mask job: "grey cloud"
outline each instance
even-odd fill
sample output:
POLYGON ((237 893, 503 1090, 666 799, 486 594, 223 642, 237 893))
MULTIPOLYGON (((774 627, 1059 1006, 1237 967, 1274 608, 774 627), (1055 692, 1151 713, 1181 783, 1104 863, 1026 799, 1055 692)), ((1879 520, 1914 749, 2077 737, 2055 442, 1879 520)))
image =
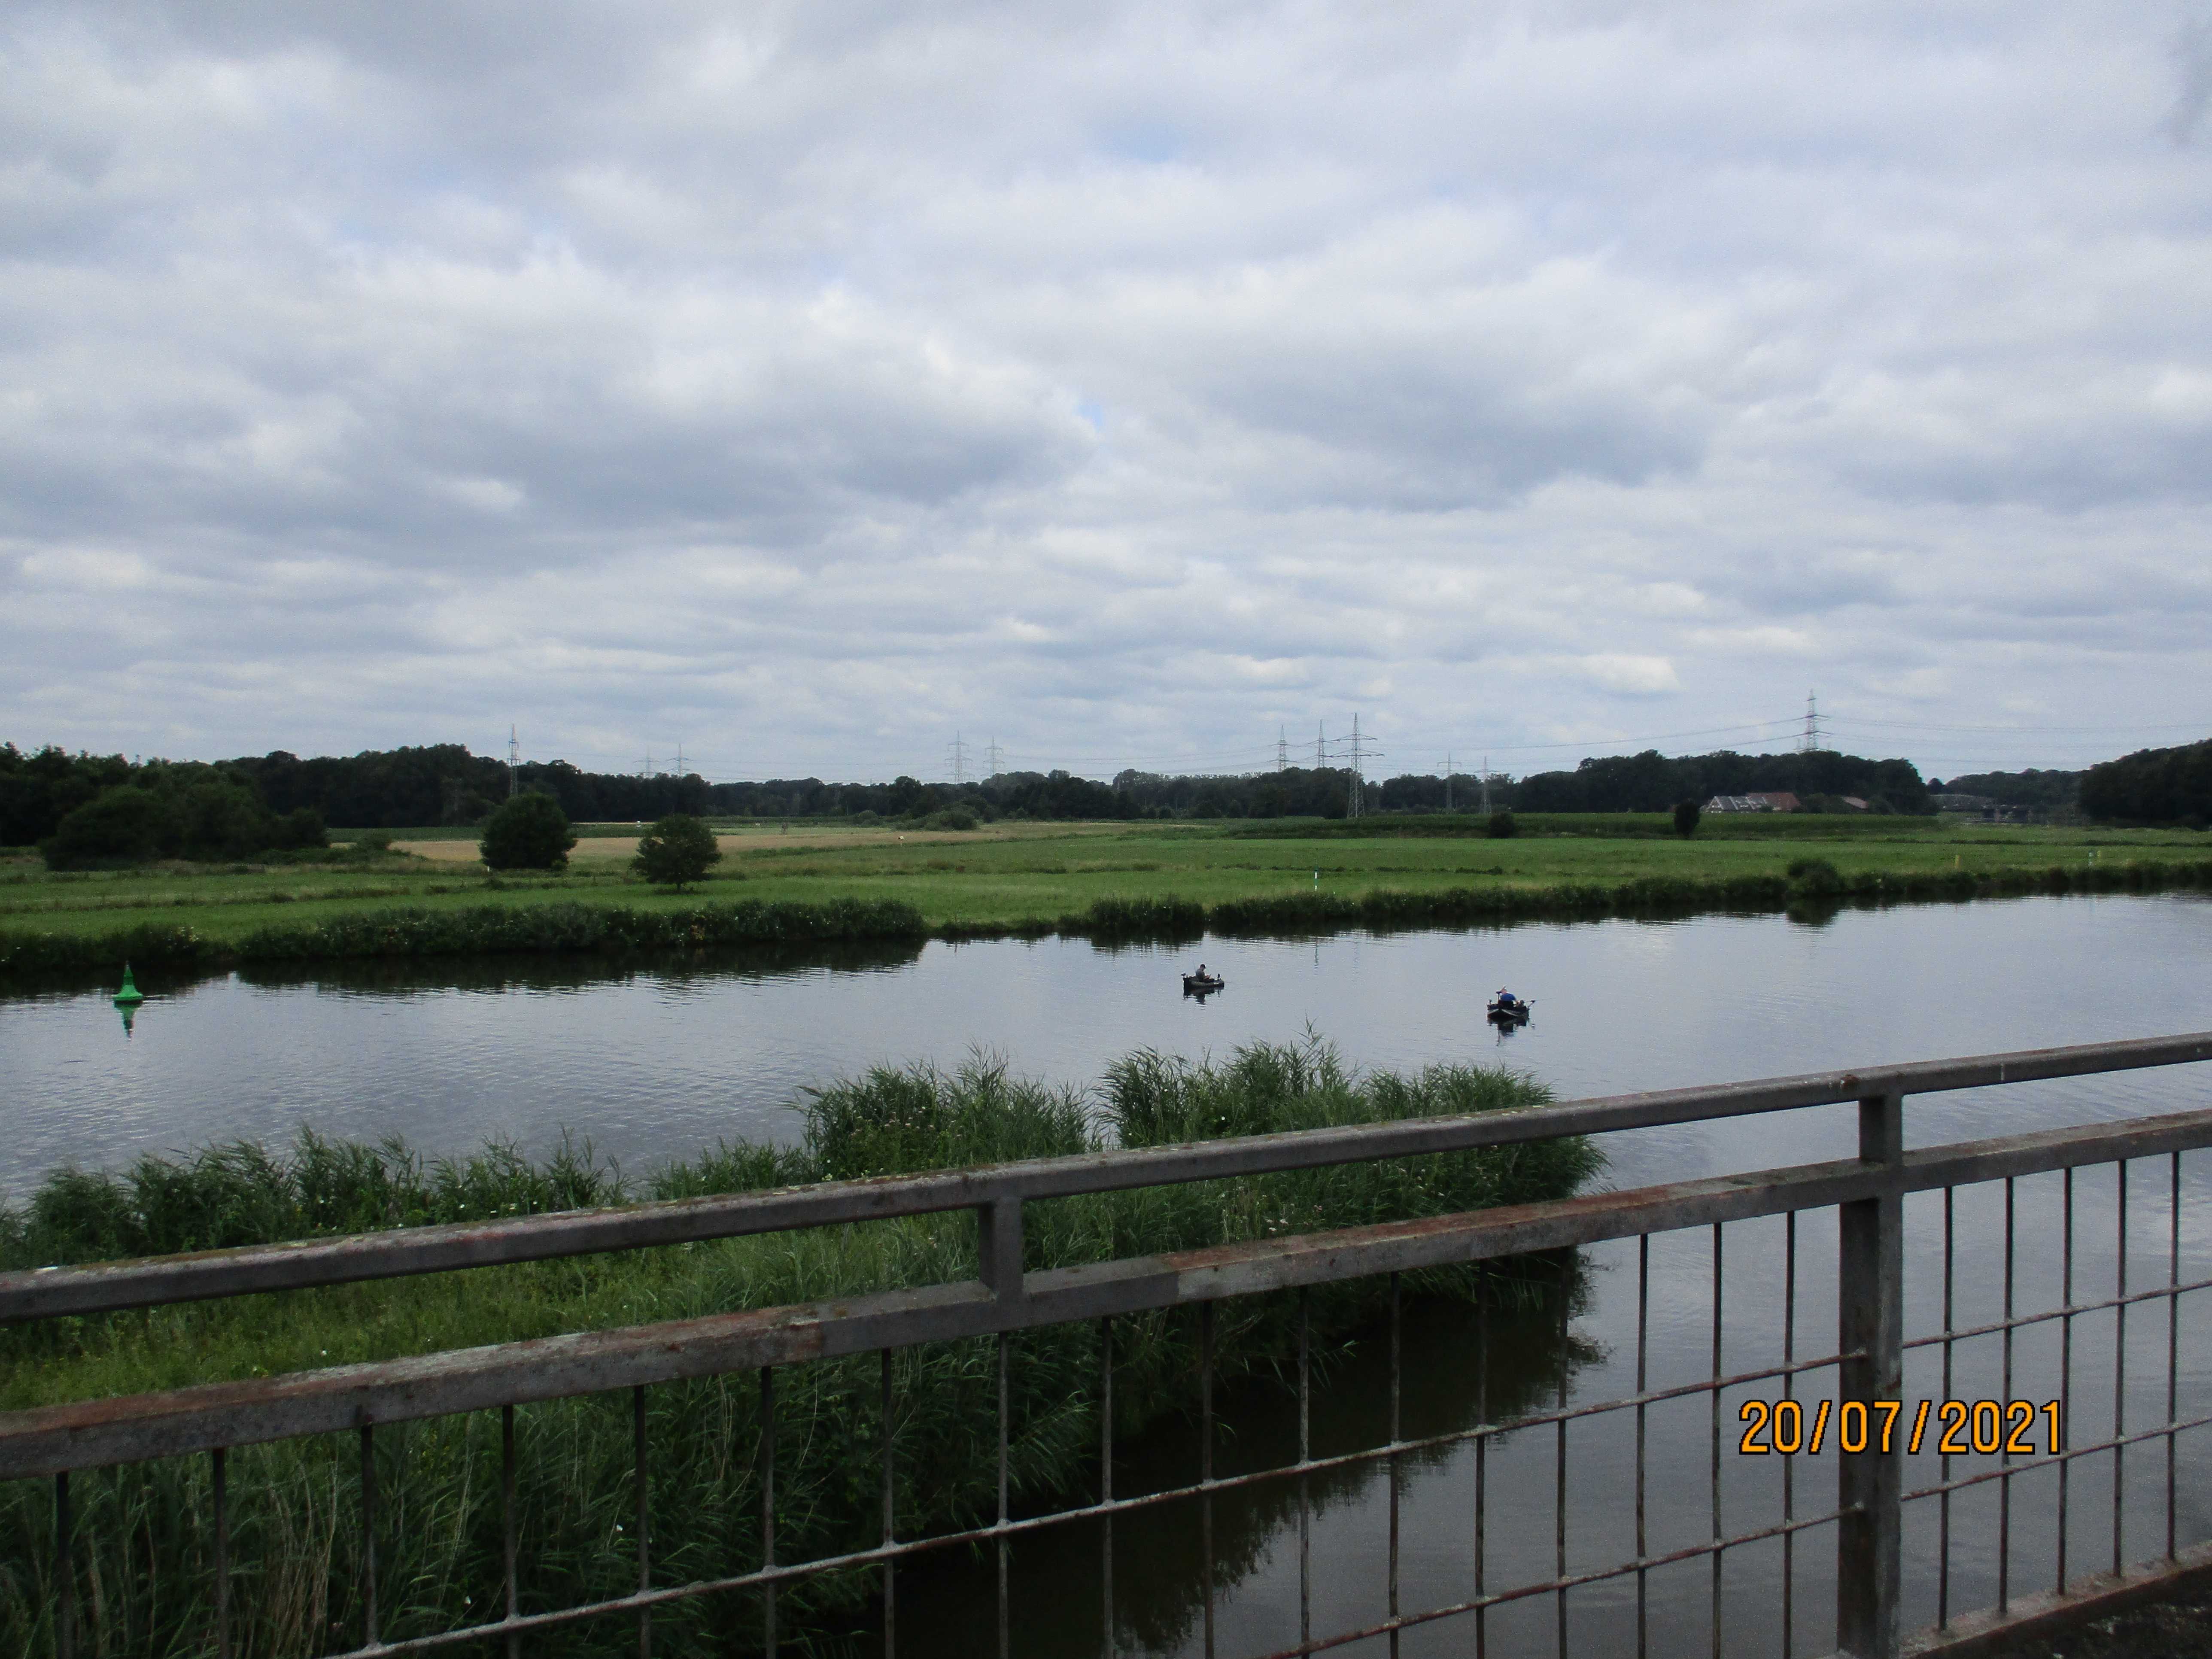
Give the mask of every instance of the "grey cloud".
POLYGON ((2211 413, 2200 150, 2166 142, 2201 127, 2201 27, 2040 0, 1943 8, 1692 0, 1497 9, 1120 5, 1083 11, 669 4, 629 9, 496 3, 420 10, 362 4, 18 7, 0 27, 0 692, 16 738, 233 751, 497 735, 526 703, 551 747, 717 731, 743 770, 927 769, 947 722, 991 723, 1024 751, 1213 753, 1348 716, 1486 740, 1649 730, 1650 691, 1686 728, 1778 712, 1818 673, 1826 704, 1925 699, 1947 655, 1974 654, 1951 695, 2134 710, 2188 702, 2202 599, 2203 448, 2211 413), (2111 664, 2128 640, 2166 673, 2111 664))

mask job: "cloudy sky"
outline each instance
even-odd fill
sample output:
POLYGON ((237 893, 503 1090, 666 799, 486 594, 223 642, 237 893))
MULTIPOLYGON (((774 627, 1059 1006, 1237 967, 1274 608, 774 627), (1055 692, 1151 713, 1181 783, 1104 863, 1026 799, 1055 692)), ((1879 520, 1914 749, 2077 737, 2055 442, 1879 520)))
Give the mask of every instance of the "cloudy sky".
POLYGON ((954 738, 1017 767, 1254 770, 1362 726, 1384 751, 1370 770, 1542 769, 1596 751, 1786 746, 1813 690, 1837 746, 1954 771, 2083 762, 2212 733, 2212 12, 2203 1, 1920 0, 1073 5, 15 4, 0 19, 0 738, 188 757, 447 741, 620 770, 675 757, 712 777, 949 775, 954 738))

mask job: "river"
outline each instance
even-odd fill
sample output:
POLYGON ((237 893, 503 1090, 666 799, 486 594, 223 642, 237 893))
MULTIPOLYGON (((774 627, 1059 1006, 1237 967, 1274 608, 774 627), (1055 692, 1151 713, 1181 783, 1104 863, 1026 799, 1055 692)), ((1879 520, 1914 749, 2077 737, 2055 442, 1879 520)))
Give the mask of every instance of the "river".
MULTIPOLYGON (((1819 922, 1727 916, 1119 949, 1059 939, 775 954, 629 971, 592 962, 374 965, 301 978, 228 975, 177 985, 142 975, 149 998, 127 1036, 102 991, 63 991, 0 999, 0 1060, 10 1197, 61 1162, 100 1165, 224 1138, 398 1134, 433 1155, 502 1138, 541 1152, 565 1130, 631 1167, 689 1152, 722 1136, 787 1137, 798 1090, 872 1065, 999 1054, 1023 1073, 1087 1083, 1114 1057, 1144 1045, 1194 1056, 1317 1031, 1358 1066, 1408 1067, 1443 1060, 1511 1064, 1566 1097, 2212 1027, 2212 902, 2172 896, 2060 898, 1842 912, 1819 922), (1528 1027, 1501 1035, 1481 1020, 1485 996, 1507 984, 1536 1005, 1528 1027), (1229 988, 1203 1004, 1182 997, 1176 971, 1203 958, 1229 988)), ((1493 1400, 1608 1399, 1634 1391, 1637 1268, 1633 1243, 1587 1250, 1566 1352, 1540 1312, 1498 1341, 1493 1400)), ((1907 1143, 1922 1145, 2203 1104, 2206 1079, 2193 1068, 1919 1098, 1908 1118, 1907 1143)), ((1855 1121, 1841 1107, 1612 1137, 1606 1183, 1621 1187, 1848 1155, 1855 1121)), ((1297 1639, 1297 1522, 1280 1491, 1217 1513, 1218 1650, 1227 1655, 1297 1639)), ((1187 1516, 1119 1528, 1121 1650, 1199 1653, 1200 1590, 1187 1516)), ((1380 1614, 1386 1479, 1371 1468, 1318 1490, 1313 1541, 1317 1632, 1380 1614)), ((1463 1449, 1402 1470, 1405 1604, 1452 1601, 1471 1589, 1472 1453, 1463 1449)), ((1547 1428, 1493 1439, 1488 1459, 1490 1584, 1551 1571, 1554 1433, 1547 1428)), ((1072 1534, 1017 1551, 1019 1651, 1097 1652, 1096 1540, 1072 1534)), ((1648 1364, 1653 1387, 1711 1373, 1711 1235, 1704 1232, 1653 1242, 1648 1364)), ((1623 1413, 1574 1426, 1568 1506, 1571 1566, 1615 1559, 1626 1535, 1633 1419, 1623 1413)), ((1725 1237, 1724 1365, 1738 1370, 1779 1352, 1782 1222, 1732 1224, 1725 1237)), ((1709 1535, 1710 1407, 1700 1399, 1651 1412, 1656 1549, 1709 1535)), ((1464 1315, 1419 1308, 1407 1327, 1407 1433, 1471 1422, 1464 1315)), ((1723 1583, 1730 1653, 1775 1650, 1778 1543, 1731 1551, 1723 1583)), ((1960 1195, 1959 1322, 1994 1316, 2002 1279, 1996 1189, 1960 1195)), ((1702 1560, 1652 1574, 1653 1654, 1706 1653, 1711 1571, 1702 1560)), ((2020 1306, 2048 1305, 2055 1294, 2057 1176, 2021 1182, 2020 1306)), ((1833 1346, 1832 1222, 1808 1216, 1799 1230, 1798 1352, 1833 1346)), ((988 1578, 953 1563, 914 1571, 903 1646, 961 1626, 988 1578)), ((1954 1502, 1954 1608, 1978 1605, 1993 1589, 1992 1487, 1954 1502)), ((2078 1179, 2077 1295, 2113 1279, 2113 1176, 2108 1169, 2078 1179)), ((1727 1397, 1724 1511, 1733 1531, 1779 1513, 1779 1462, 1734 1455, 1735 1395, 1727 1397)), ((1316 1402, 1316 1449, 1375 1442, 1376 1380, 1355 1364, 1316 1402)), ((1941 1200, 1930 1194, 1908 1211, 1909 1332, 1935 1326, 1941 1200)), ((2130 1421, 2165 1410, 2165 1309, 2154 1304, 2130 1318, 2130 1421)), ((1632 1642, 1633 1580, 1574 1591, 1568 1613, 1578 1651, 1632 1642)), ((2130 1280, 2161 1283, 2168 1263, 2164 1163, 2137 1170, 2130 1280)), ((1278 1456, 1290 1419, 1279 1393, 1230 1400, 1224 1466, 1278 1456)), ((2085 1459, 2073 1474, 2076 1571, 2110 1549, 2109 1459, 2085 1459)), ((2015 1593, 2044 1585, 2051 1547, 2046 1492, 2023 1479, 2014 1497, 2015 1593)), ((1799 1647, 1824 1652, 1832 1534, 1815 1531, 1797 1546, 1799 1647)), ((2184 1163, 2183 1276, 2212 1259, 2211 1156, 2184 1163)), ((2201 1297, 2183 1302, 2182 1414, 2212 1408, 2212 1355, 2201 1297)), ((1547 1599, 1492 1615, 1492 1653, 1551 1652, 1555 1609, 1547 1599)), ((1909 1510, 1908 1625, 1933 1617, 1932 1503, 1909 1510)), ((2212 1536, 2202 1432, 2180 1439, 2182 1538, 2212 1536)), ((2056 1331, 2039 1327, 2017 1344, 2014 1396, 2045 1395, 2056 1374, 2056 1331)), ((1126 1483, 1170 1479, 1190 1452, 1171 1435, 1130 1449, 1126 1483)), ((1952 1395, 1996 1393, 1994 1340, 1960 1346, 1952 1395)), ((2163 1547, 2163 1495, 2127 1508, 2130 1559, 2163 1547)), ((1407 1654, 1467 1650, 1463 1620, 1407 1632, 1407 1654)), ((2112 1417, 2111 1382, 2076 1376, 2076 1410, 2112 1417)), ((2077 1319, 2075 1352, 2111 1352, 2112 1319, 2077 1319)), ((1826 1459, 1798 1476, 1801 1511, 1833 1497, 1826 1459)), ((1928 1349, 1908 1376, 1908 1395, 1943 1394, 1928 1349)))

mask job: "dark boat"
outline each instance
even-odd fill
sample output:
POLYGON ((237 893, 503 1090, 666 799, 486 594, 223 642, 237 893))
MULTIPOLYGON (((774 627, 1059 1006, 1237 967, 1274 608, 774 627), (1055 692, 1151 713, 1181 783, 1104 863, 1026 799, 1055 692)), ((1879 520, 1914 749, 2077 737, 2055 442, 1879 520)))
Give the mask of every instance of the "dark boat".
POLYGON ((1525 1000, 1516 1000, 1510 1004, 1495 1000, 1487 1004, 1487 1019, 1500 1024, 1521 1025, 1528 1023, 1534 1005, 1525 1000))
POLYGON ((1185 994, 1203 996, 1222 990, 1225 986, 1225 979, 1218 976, 1186 974, 1182 976, 1185 994))

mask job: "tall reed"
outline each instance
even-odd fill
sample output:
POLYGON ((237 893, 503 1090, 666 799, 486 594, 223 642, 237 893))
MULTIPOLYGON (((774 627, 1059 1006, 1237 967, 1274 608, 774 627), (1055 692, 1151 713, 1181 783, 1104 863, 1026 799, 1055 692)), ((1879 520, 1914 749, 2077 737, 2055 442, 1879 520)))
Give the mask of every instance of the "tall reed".
MULTIPOLYGON (((1507 1072, 1443 1065, 1411 1075, 1356 1073, 1312 1036, 1293 1046, 1251 1045, 1217 1066, 1141 1051, 1116 1062, 1094 1092, 1021 1079, 983 1057, 956 1070, 884 1067, 805 1096, 797 1147, 729 1144, 633 1183, 571 1145, 540 1165, 499 1146, 471 1159, 428 1163, 396 1143, 366 1148, 304 1136, 283 1155, 244 1144, 108 1174, 58 1172, 22 1210, 0 1212, 0 1239, 10 1264, 278 1237, 653 1195, 673 1196, 1209 1137, 1529 1105, 1547 1097, 1540 1085, 1507 1072)), ((0 1333, 9 1407, 599 1325, 675 1319, 972 1277, 975 1225, 962 1213, 28 1326, 0 1333)), ((1589 1145, 1572 1139, 1322 1171, 1066 1199, 1030 1206, 1030 1268, 1566 1195, 1599 1167, 1589 1145)), ((230 1458, 237 1653, 304 1655, 357 1638, 361 1616, 357 1447, 349 1436, 241 1449, 230 1458)), ((167 1655, 204 1650, 210 1633, 209 1460, 198 1457, 81 1474, 73 1484, 82 1651, 167 1655)), ((498 1416, 492 1413, 379 1431, 378 1594, 388 1638, 495 1613, 501 1556, 498 1416)), ((525 1610, 623 1594, 634 1583, 630 1401, 625 1394, 524 1407, 517 1412, 525 1610)), ((733 1376, 653 1388, 648 1396, 653 1577, 663 1583, 741 1571, 759 1563, 758 1382, 733 1376)), ((787 1561, 868 1546, 880 1521, 878 1361, 870 1356, 788 1367, 776 1376, 778 1550, 787 1561)), ((991 1341, 927 1344, 894 1355, 893 1432, 900 1535, 916 1536, 985 1520, 995 1507, 996 1360, 991 1341)), ((1098 1436, 1097 1329, 1086 1322, 1014 1338, 1011 1470, 1020 1502, 1081 1494, 1098 1436)), ((52 1503, 45 1483, 16 1483, 0 1496, 0 1644, 9 1652, 52 1652, 52 1503)), ((1116 1322, 1116 1432, 1130 1435, 1190 1407, 1195 1365, 1188 1317, 1158 1313, 1116 1322)), ((1216 1331, 1225 1378, 1279 1367, 1295 1342, 1289 1311, 1276 1297, 1224 1304, 1216 1331)), ((830 1645, 868 1616, 873 1577, 850 1576, 786 1592, 787 1617, 810 1644, 830 1645)), ((655 1636, 672 1652, 741 1652, 755 1622, 708 1600, 656 1613, 655 1636)), ((1313 1299, 1326 1362, 1373 1309, 1379 1285, 1337 1286, 1313 1299)), ((627 1651, 635 1636, 604 1620, 532 1638, 533 1653, 627 1651)), ((1467 1297, 1474 1281, 1465 1273, 1427 1275, 1418 1289, 1467 1297)))

